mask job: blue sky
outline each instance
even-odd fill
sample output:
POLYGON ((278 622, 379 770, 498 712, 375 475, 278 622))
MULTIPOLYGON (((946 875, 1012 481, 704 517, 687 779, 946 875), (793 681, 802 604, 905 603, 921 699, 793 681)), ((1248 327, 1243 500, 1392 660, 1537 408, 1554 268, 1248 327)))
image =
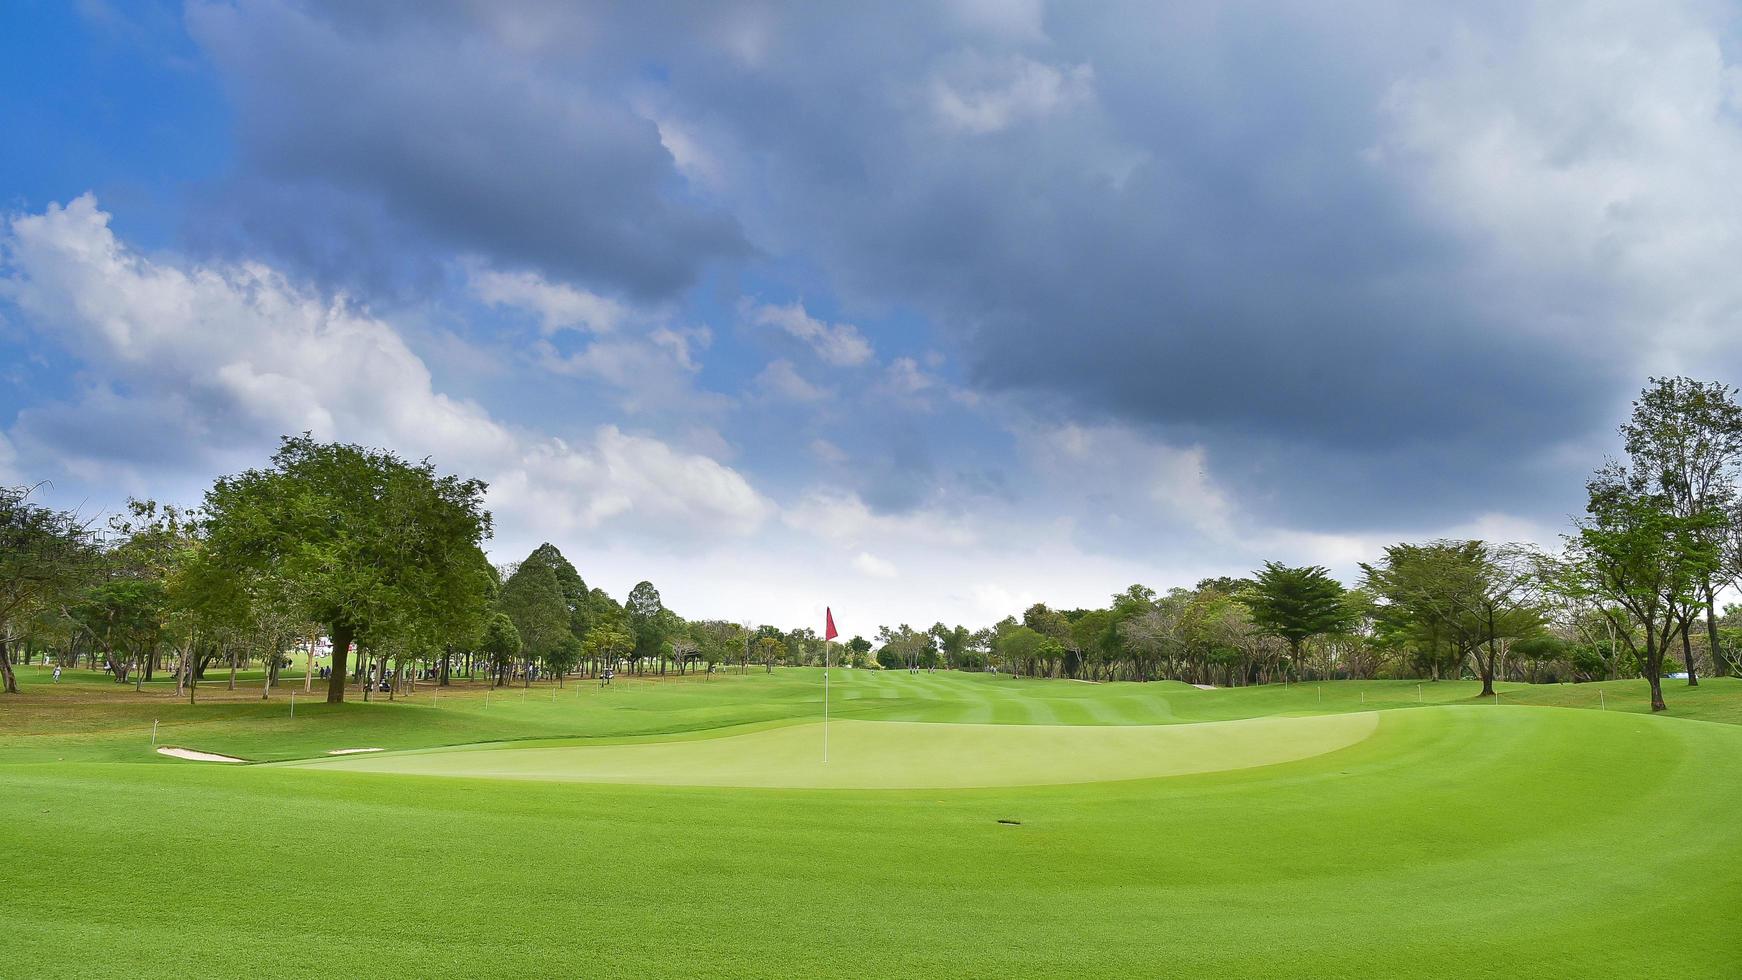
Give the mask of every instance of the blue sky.
POLYGON ((1736 380, 1742 234, 1742 85, 1732 4, 1070 4, 960 0, 928 8, 755 4, 200 2, 22 3, 0 9, 0 477, 96 514, 139 494, 192 503, 214 476, 260 462, 286 431, 383 445, 489 481, 501 562, 549 539, 614 594, 650 577, 681 613, 804 625, 828 602, 850 633, 894 622, 986 624, 1033 601, 1089 605, 1135 581, 1163 588, 1276 560, 1323 563, 1346 575, 1388 542, 1450 534, 1554 542, 1635 391, 1654 372, 1736 380))

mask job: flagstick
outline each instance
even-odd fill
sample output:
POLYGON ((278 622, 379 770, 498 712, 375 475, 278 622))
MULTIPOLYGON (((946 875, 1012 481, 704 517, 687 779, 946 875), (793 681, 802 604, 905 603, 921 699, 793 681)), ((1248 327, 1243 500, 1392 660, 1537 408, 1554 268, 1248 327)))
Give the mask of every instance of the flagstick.
POLYGON ((829 665, 831 641, 825 640, 825 660, 824 667, 825 689, 823 738, 823 765, 828 765, 829 705, 829 665))

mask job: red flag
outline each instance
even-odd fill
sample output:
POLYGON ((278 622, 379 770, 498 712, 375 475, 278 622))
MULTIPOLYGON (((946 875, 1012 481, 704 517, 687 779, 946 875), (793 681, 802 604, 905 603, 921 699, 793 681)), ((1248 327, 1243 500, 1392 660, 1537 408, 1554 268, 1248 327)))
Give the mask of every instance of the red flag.
POLYGON ((832 616, 832 610, 826 606, 825 613, 826 624, 825 629, 825 641, 831 640, 837 637, 838 635, 832 616))

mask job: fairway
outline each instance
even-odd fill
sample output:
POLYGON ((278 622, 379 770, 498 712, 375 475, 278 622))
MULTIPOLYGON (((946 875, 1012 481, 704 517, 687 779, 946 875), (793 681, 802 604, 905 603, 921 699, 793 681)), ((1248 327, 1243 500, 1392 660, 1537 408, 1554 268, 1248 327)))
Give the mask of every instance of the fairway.
POLYGON ((957 788, 1078 783, 1147 778, 1247 768, 1303 759, 1349 746, 1371 735, 1379 722, 1376 712, 1286 719, 1263 719, 1183 725, 1110 727, 1019 726, 840 721, 829 726, 830 762, 822 762, 823 725, 811 723, 706 739, 598 746, 576 745, 445 750, 347 757, 291 765, 353 772, 697 786, 884 789, 899 788, 957 788))
MULTIPOLYGON (((13 947, 7 975, 38 977, 182 976, 637 977, 1518 976, 1735 977, 1742 884, 1742 726, 1641 713, 1641 682, 1538 688, 1507 684, 1502 703, 1474 701, 1475 684, 1374 682, 1202 691, 1180 684, 1088 684, 966 675, 857 672, 838 679, 828 767, 821 766, 820 672, 782 672, 492 693, 465 685, 396 702, 298 708, 244 699, 191 706, 94 684, 30 689, 22 710, 0 716, 0 820, 15 848, 0 866, 0 905, 13 947), (178 746, 260 760, 271 747, 278 764, 228 765, 163 758, 148 742, 154 716, 178 746), (161 908, 202 939, 133 913, 161 908), (385 746, 389 751, 330 756, 337 749, 385 746)), ((1725 678, 1678 699, 1697 717, 1737 718, 1742 683, 1725 678)))

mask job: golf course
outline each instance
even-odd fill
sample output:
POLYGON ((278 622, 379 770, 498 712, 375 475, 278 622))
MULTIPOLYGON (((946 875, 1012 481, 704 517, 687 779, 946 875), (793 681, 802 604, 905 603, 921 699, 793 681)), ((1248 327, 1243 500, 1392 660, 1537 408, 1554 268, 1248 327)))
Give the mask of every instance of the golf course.
POLYGON ((376 703, 302 703, 214 685, 190 706, 161 681, 137 691, 79 671, 54 684, 41 668, 20 667, 25 693, 0 714, 0 821, 12 845, 0 871, 6 976, 837 976, 1737 976, 1742 906, 1742 682, 1723 677, 1680 691, 1671 715, 1648 713, 1641 680, 1569 685, 1499 684, 1499 698, 1478 699, 1476 682, 1344 681, 1207 690, 1176 682, 1094 684, 965 672, 832 670, 825 765, 822 670, 802 668, 495 688, 462 682, 376 703), (168 757, 163 747, 245 760, 226 764, 168 757))

